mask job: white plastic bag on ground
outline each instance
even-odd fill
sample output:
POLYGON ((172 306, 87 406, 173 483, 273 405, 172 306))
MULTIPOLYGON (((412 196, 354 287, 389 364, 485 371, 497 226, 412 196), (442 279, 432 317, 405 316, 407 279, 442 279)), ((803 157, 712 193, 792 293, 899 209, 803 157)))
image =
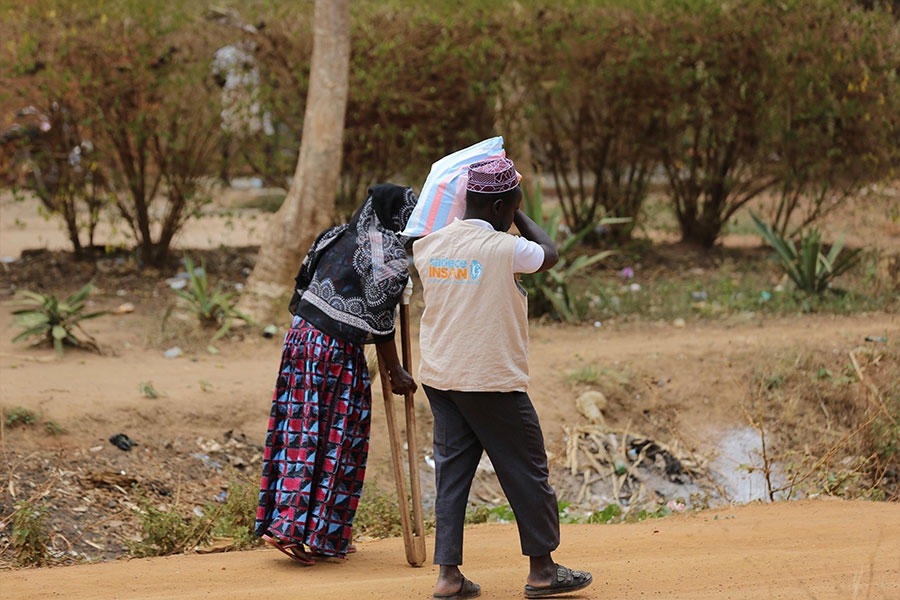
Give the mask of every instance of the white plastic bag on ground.
POLYGON ((497 136, 483 141, 448 155, 433 164, 430 172, 424 184, 413 212, 402 235, 410 237, 421 237, 439 229, 453 221, 454 218, 461 218, 465 210, 465 192, 467 177, 467 167, 473 163, 505 156, 502 136, 497 136))

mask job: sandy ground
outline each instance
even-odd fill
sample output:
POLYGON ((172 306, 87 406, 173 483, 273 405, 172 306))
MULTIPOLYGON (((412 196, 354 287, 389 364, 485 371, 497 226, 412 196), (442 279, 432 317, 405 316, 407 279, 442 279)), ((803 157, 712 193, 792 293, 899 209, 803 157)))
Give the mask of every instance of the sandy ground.
MULTIPOLYGON (((594 586, 568 597, 591 599, 665 598, 670 600, 853 599, 891 600, 900 597, 900 507, 894 505, 836 501, 806 501, 774 506, 757 504, 627 525, 604 526, 564 525, 562 548, 554 555, 559 562, 593 571, 594 586)), ((331 560, 308 568, 296 565, 275 550, 144 559, 52 569, 34 569, 0 573, 0 585, 6 598, 60 597, 70 599, 234 599, 297 595, 320 600, 429 598, 437 567, 411 568, 405 562, 400 538, 360 543, 359 552, 346 561, 331 560)), ((483 598, 522 598, 526 563, 519 553, 514 525, 481 525, 467 529, 464 573, 483 587, 483 598)))
MULTIPOLYGON (((593 571, 595 584, 572 598, 761 599, 900 599, 900 505, 857 501, 807 500, 732 506, 637 523, 605 526, 564 525, 562 545, 554 557, 563 564, 593 571)), ((3 450, 23 452, 50 447, 61 454, 117 458, 106 438, 119 430, 145 440, 216 436, 227 429, 255 440, 263 439, 281 341, 256 337, 220 346, 220 354, 195 353, 169 360, 146 338, 158 315, 142 314, 140 300, 109 293, 101 302, 109 308, 124 300, 135 300, 136 312, 100 319, 86 326, 108 351, 102 356, 72 350, 63 361, 53 361, 51 353, 10 343, 11 308, 0 306, 0 405, 28 407, 63 423, 68 433, 52 440, 6 433, 3 450), (150 381, 164 395, 150 399, 137 392, 139 384, 150 381)), ((745 423, 740 407, 746 398, 749 356, 772 355, 793 347, 843 353, 871 335, 900 334, 900 317, 888 313, 851 317, 807 316, 779 319, 743 318, 676 327, 667 322, 595 327, 573 327, 533 324, 531 333, 533 396, 551 452, 559 447, 563 427, 580 422, 565 377, 578 367, 588 365, 631 373, 632 379, 666 383, 634 401, 637 411, 672 415, 672 424, 688 444, 699 451, 715 446, 719 433, 745 423)), ((4 598, 246 598, 297 593, 316 598, 430 598, 436 567, 409 568, 400 539, 359 541, 359 552, 346 561, 326 560, 311 568, 298 567, 274 550, 115 561, 67 567, 0 571, 0 594, 4 598)), ((526 570, 513 525, 480 525, 467 530, 464 573, 483 586, 483 598, 521 598, 526 570)), ((0 213, 0 256, 14 256, 28 247, 66 247, 56 226, 30 220, 23 206, 4 204, 0 213)), ((187 248, 253 239, 264 217, 236 225, 204 220, 186 231, 180 243, 187 248)), ((376 410, 370 461, 372 472, 386 472, 389 457, 383 411, 376 410)), ((427 447, 428 416, 423 393, 417 396, 421 446, 427 447)), ((142 445, 144 460, 152 461, 153 442, 142 445)))

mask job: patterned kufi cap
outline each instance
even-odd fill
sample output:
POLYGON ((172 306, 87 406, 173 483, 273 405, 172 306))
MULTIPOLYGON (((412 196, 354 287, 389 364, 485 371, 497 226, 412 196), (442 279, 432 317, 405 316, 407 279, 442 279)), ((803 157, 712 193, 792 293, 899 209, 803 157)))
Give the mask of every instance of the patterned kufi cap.
POLYGON ((502 193, 517 187, 520 177, 510 159, 502 157, 472 164, 468 169, 468 177, 466 188, 469 191, 485 193, 502 193))

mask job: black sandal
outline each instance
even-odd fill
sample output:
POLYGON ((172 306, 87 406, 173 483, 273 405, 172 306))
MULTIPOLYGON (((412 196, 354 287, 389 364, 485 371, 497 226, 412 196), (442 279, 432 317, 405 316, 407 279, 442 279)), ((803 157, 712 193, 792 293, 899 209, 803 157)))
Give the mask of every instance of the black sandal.
POLYGON ((472 598, 479 596, 481 592, 480 586, 463 577, 460 587, 458 591, 450 594, 434 594, 433 597, 436 600, 458 600, 472 598))
POLYGON ((542 598, 565 594, 580 590, 588 586, 592 583, 592 576, 589 572, 570 569, 556 563, 556 576, 552 583, 547 587, 536 587, 525 584, 525 596, 528 598, 542 598))

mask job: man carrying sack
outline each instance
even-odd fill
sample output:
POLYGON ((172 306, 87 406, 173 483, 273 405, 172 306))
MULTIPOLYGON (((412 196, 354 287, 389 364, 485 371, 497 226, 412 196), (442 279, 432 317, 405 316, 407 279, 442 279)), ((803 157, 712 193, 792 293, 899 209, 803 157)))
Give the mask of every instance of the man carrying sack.
POLYGON ((469 165, 464 216, 414 242, 414 262, 421 279, 425 306, 420 327, 420 366, 418 379, 428 397, 434 417, 434 452, 436 467, 436 527, 434 563, 440 566, 433 598, 471 598, 480 595, 480 586, 466 579, 461 572, 464 524, 468 495, 482 452, 487 452, 516 518, 523 555, 529 556, 530 567, 525 586, 526 598, 549 597, 582 589, 592 582, 591 574, 557 565, 550 555, 559 545, 560 530, 556 495, 549 483, 549 469, 538 417, 526 390, 529 381, 527 299, 515 276, 519 273, 536 273, 552 268, 560 257, 552 239, 520 209, 522 198, 518 175, 511 160, 503 157, 469 165), (522 237, 506 233, 514 223, 522 237))

